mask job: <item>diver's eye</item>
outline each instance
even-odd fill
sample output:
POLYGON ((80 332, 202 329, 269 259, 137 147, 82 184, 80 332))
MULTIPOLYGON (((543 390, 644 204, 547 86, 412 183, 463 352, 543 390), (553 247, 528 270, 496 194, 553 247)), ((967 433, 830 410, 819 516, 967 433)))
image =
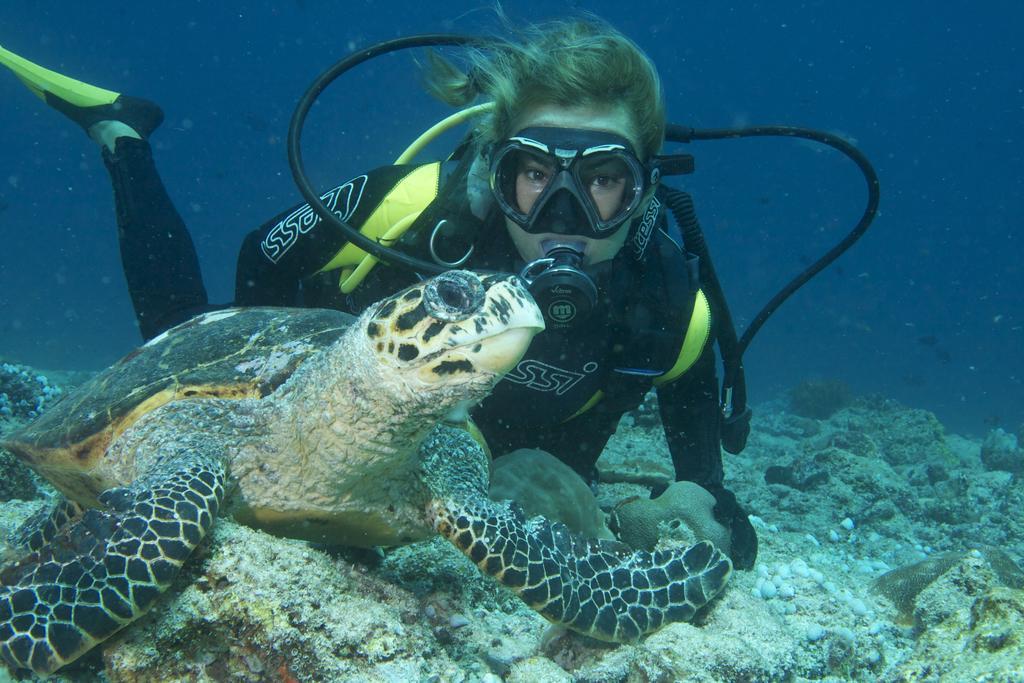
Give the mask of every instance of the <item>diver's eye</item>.
POLYGON ((544 187, 549 181, 555 170, 554 165, 548 160, 532 155, 523 153, 518 155, 516 159, 516 171, 520 181, 527 183, 535 187, 544 187))
POLYGON ((546 184, 547 180, 549 176, 545 171, 534 168, 526 169, 521 174, 531 183, 542 185, 546 184))
POLYGON ((609 188, 623 183, 624 179, 620 176, 600 175, 592 178, 590 182, 590 186, 597 188, 609 188))

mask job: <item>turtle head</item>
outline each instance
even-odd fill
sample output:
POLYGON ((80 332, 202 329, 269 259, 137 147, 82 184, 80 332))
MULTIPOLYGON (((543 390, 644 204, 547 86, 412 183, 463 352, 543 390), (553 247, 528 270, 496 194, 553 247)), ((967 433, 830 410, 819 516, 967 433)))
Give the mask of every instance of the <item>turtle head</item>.
POLYGON ((373 305, 361 318, 361 330, 389 379, 402 382, 406 387, 430 400, 445 403, 444 396, 449 396, 456 401, 480 401, 500 378, 516 364, 525 352, 533 336, 544 328, 543 318, 538 308, 518 277, 505 274, 480 275, 467 271, 450 271, 421 282, 373 305))

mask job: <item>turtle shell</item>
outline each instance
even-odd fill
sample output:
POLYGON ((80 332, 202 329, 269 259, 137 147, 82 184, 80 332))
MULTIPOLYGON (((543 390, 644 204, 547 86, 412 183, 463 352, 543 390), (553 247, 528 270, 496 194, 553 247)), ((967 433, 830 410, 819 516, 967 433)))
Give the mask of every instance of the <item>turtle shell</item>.
POLYGON ((286 380, 307 358, 336 341, 356 318, 336 310, 254 307, 221 310, 200 315, 157 336, 69 394, 24 428, 9 435, 2 444, 48 479, 60 481, 59 472, 90 470, 113 441, 143 415, 171 401, 204 398, 240 399, 264 397, 286 380))

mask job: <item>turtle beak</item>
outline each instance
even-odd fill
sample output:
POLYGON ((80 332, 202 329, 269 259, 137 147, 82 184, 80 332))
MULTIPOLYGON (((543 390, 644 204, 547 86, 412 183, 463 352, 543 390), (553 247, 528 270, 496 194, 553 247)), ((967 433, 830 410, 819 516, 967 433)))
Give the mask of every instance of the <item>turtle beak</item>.
POLYGON ((532 339, 543 327, 519 327, 510 329, 486 340, 487 350, 486 354, 482 354, 477 363, 477 367, 493 374, 501 376, 513 369, 525 353, 532 339))
POLYGON ((453 349, 446 355, 453 356, 461 349, 477 370, 499 376, 503 375, 516 366, 528 348, 533 337, 545 328, 543 315, 518 276, 502 275, 485 277, 486 296, 479 309, 473 317, 457 325, 453 325, 448 344, 453 349))
MULTIPOLYGON (((492 275, 484 278, 483 282, 486 289, 485 298, 473 316, 459 324, 452 326, 448 343, 451 347, 461 347, 496 339, 515 331, 520 330, 527 334, 520 357, 534 335, 545 329, 544 318, 539 308, 519 277, 514 275, 492 275)), ((506 343, 513 347, 518 336, 512 335, 506 343)))

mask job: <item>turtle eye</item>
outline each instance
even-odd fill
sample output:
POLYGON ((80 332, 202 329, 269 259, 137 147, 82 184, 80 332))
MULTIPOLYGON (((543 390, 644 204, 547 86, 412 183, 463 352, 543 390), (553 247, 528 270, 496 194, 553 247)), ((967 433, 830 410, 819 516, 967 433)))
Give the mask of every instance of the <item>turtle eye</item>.
POLYGON ((424 293, 424 303, 428 312, 432 317, 449 322, 455 322, 463 320, 478 312, 485 298, 484 288, 478 276, 470 271, 449 271, 436 277, 427 287, 424 293))
POLYGON ((472 303, 468 293, 465 289, 449 281, 438 283, 437 289, 437 294, 441 301, 447 306, 454 309, 462 310, 470 307, 472 303))

